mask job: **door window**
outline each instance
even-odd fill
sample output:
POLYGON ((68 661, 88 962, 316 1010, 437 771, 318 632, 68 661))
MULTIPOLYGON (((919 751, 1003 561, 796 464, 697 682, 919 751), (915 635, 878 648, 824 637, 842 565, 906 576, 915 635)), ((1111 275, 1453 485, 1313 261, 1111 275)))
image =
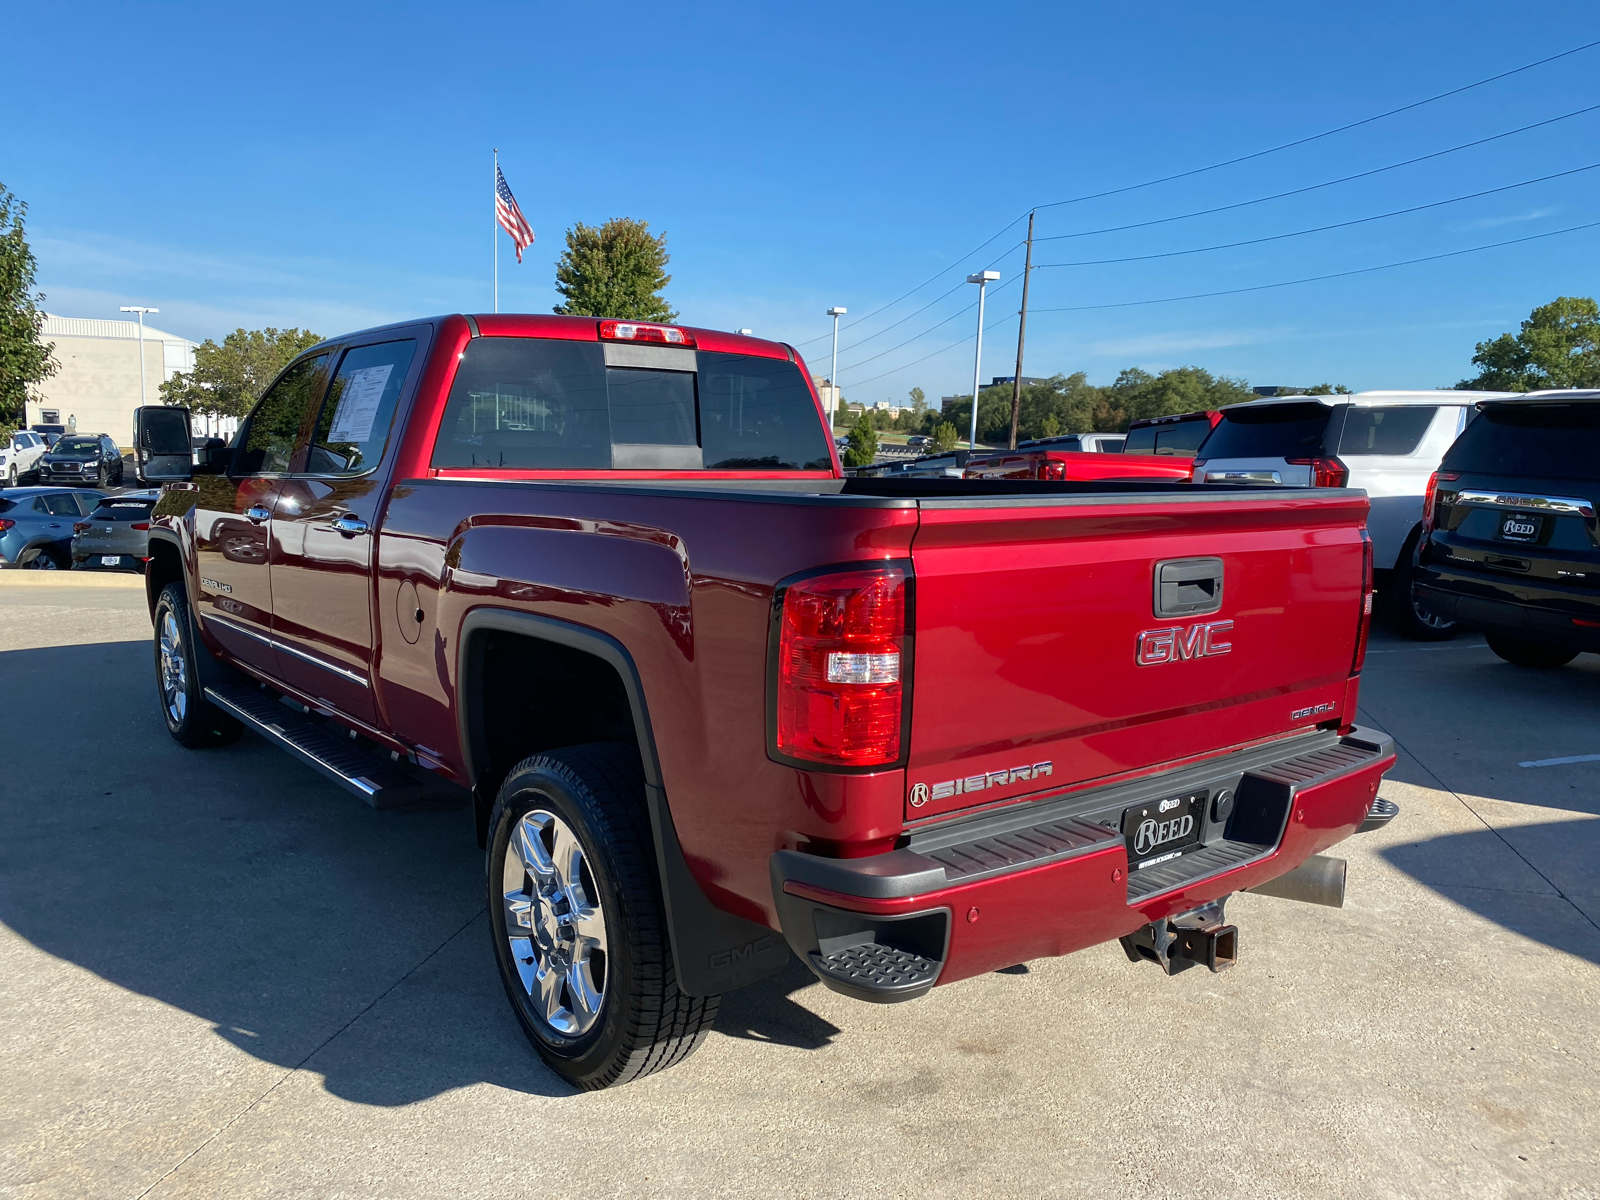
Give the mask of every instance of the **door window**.
POLYGON ((233 470, 235 476, 285 473, 289 472, 306 413, 316 398, 327 361, 327 355, 320 355, 297 362, 261 399, 243 427, 233 470))
POLYGON ((1421 442, 1438 410, 1433 406, 1351 407, 1347 411, 1338 451, 1339 455, 1407 455, 1413 453, 1421 442))
POLYGON ((304 471, 324 475, 358 475, 374 469, 381 459, 392 424, 400 392, 416 348, 414 339, 353 348, 345 354, 320 410, 304 471))
POLYGON ((78 516, 85 515, 79 508, 74 496, 70 493, 57 493, 43 497, 44 506, 49 515, 68 516, 78 516))

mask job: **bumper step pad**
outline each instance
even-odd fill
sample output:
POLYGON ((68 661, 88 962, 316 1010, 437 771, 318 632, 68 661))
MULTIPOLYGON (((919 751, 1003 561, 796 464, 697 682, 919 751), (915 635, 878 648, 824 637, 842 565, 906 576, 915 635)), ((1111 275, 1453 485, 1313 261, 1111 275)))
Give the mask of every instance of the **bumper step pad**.
POLYGON ((374 808, 390 808, 420 799, 423 786, 404 771, 343 738, 320 721, 287 707, 261 688, 238 683, 223 683, 205 688, 206 698, 263 738, 290 753, 374 808))
POLYGON ((1357 830, 1358 833, 1370 832, 1382 828, 1397 816, 1400 810, 1397 804, 1382 797, 1376 797, 1373 802, 1367 816, 1357 830))
POLYGON ((814 951, 808 956, 813 969, 825 982, 831 979, 854 989, 868 989, 885 994, 886 999, 899 992, 924 990, 932 984, 940 970, 940 964, 914 952, 872 942, 846 948, 827 955, 814 951))

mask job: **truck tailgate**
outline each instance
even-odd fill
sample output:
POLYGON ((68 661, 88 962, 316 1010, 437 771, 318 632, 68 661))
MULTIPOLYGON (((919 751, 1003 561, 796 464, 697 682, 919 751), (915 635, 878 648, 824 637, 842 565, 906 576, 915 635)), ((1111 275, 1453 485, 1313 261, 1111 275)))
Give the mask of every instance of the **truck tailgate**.
POLYGON ((915 575, 915 641, 907 815, 915 819, 1142 770, 1354 716, 1344 711, 1362 605, 1364 494, 1357 490, 1252 490, 1212 496, 1097 495, 923 500, 912 552, 915 575), (1157 565, 1196 557, 1220 559, 1223 591, 1218 612, 1165 618, 1154 613, 1157 565))

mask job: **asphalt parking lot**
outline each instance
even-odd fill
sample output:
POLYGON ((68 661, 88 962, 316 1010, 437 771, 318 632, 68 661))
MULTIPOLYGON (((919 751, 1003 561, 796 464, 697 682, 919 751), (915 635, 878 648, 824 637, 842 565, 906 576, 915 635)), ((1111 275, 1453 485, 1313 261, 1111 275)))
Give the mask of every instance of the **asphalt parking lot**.
POLYGON ((0 781, 0 1196, 750 1196, 984 1195, 1596 1197, 1600 1113, 1600 761, 1518 765, 1600 753, 1600 655, 1545 674, 1504 665, 1474 637, 1426 647, 1376 633, 1363 686, 1364 720, 1395 734, 1403 753, 1383 792, 1403 809, 1388 829, 1349 841, 1350 901, 1339 911, 1244 894, 1229 905, 1242 939, 1236 970, 1166 977, 1107 946, 941 989, 912 1005, 869 1007, 824 990, 801 968, 725 1000, 715 1034, 684 1066, 608 1093, 575 1094, 539 1064, 514 1022, 489 957, 478 852, 466 808, 449 795, 375 812, 254 738, 210 752, 184 752, 166 737, 152 695, 148 617, 135 578, 0 579, 0 676, 6 757, 0 781))

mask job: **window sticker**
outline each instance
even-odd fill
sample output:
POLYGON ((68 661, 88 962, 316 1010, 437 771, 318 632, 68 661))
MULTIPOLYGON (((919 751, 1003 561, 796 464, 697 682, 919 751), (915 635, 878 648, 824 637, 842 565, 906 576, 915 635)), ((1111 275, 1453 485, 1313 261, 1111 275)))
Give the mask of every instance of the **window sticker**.
POLYGON ((329 443, 360 443, 370 439, 379 407, 393 364, 381 364, 352 371, 345 380, 328 438, 329 443))

